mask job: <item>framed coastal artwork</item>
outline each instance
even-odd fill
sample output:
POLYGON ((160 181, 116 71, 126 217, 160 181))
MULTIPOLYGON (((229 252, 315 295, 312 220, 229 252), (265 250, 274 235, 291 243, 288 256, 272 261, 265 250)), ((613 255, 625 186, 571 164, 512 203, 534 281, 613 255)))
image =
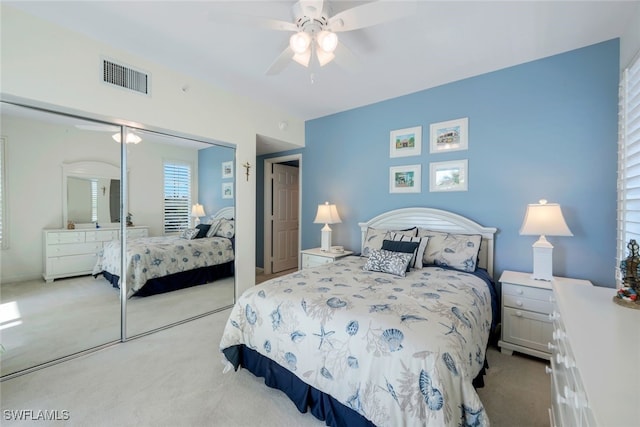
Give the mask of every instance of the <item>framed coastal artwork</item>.
POLYGON ((431 124, 430 127, 430 153, 436 153, 453 151, 468 150, 468 118, 461 118, 453 120, 431 124))
POLYGON ((458 160, 442 162, 434 162, 430 163, 430 192, 436 192, 461 191, 468 191, 468 160, 464 160, 458 160))
POLYGON ((417 165, 411 165, 390 167, 389 178, 389 189, 390 193, 421 193, 421 165, 417 165))
POLYGON ((421 154, 422 126, 414 127, 390 131, 390 158, 398 157, 416 156, 421 154))
POLYGON ((233 192, 233 182, 223 182, 222 185, 222 198, 225 199, 229 199, 234 197, 233 192))
POLYGON ((233 178, 233 161, 222 162, 222 177, 223 179, 228 178, 233 178))

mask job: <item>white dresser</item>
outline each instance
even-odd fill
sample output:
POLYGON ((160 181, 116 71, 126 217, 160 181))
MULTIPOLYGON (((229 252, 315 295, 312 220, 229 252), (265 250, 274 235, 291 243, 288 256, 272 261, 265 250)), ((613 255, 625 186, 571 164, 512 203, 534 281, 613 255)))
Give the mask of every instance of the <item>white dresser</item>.
POLYGON ((557 281, 552 283, 553 291, 553 337, 550 346, 552 353, 550 373, 552 377, 552 407, 550 411, 551 427, 574 426, 628 427, 640 425, 640 420, 637 409, 640 392, 640 311, 615 305, 612 299, 616 289, 598 287, 576 283, 564 283, 557 281))
MULTIPOLYGON (((552 322, 549 316, 552 311, 552 282, 531 279, 531 273, 504 271, 500 278, 502 289, 502 318, 501 339, 498 344, 502 353, 510 355, 515 351, 550 360, 551 352, 548 345, 552 338, 552 322)), ((554 281, 558 283, 573 283, 585 285, 592 285, 585 280, 558 277, 554 277, 554 281)))
MULTIPOLYGON (((97 259, 97 254, 103 248, 103 242, 119 239, 119 228, 88 228, 71 230, 63 229, 49 229, 43 230, 43 277, 48 283, 58 278, 91 274, 97 259)), ((148 237, 148 227, 136 226, 127 228, 127 238, 148 237)))

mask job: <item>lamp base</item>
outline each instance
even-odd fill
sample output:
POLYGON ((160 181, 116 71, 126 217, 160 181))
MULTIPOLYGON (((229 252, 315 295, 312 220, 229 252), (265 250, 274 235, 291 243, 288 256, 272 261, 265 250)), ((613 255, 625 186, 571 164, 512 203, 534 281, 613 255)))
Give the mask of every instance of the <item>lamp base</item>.
POLYGON ((332 235, 332 231, 328 224, 325 224, 321 231, 321 251, 330 252, 331 246, 332 235))
POLYGON ((549 281, 553 281, 552 266, 552 258, 553 246, 546 240, 545 236, 540 236, 539 240, 534 243, 532 247, 533 249, 533 270, 532 279, 536 280, 549 281))

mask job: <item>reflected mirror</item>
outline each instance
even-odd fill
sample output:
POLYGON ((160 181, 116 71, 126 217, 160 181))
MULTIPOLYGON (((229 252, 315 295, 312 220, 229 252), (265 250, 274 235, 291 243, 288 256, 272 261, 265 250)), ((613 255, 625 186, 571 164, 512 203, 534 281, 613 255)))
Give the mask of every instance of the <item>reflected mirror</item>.
MULTIPOLYGON (((118 238, 118 229, 105 227, 98 234, 90 219, 81 221, 88 224, 69 230, 65 218, 67 186, 64 182, 64 166, 77 164, 89 159, 93 160, 77 177, 104 176, 103 171, 93 168, 101 164, 109 164, 118 179, 120 159, 119 144, 104 138, 104 132, 88 132, 77 125, 99 127, 104 124, 12 105, 2 102, 1 107, 3 158, 0 177, 5 185, 0 198, 2 251, 0 272, 1 342, 4 350, 0 356, 1 368, 0 374, 4 376, 115 341, 120 339, 120 306, 118 292, 99 283, 90 275, 96 260, 96 255, 104 240, 118 238)), ((77 185, 79 191, 93 185, 85 180, 77 185)), ((81 208, 90 213, 91 205, 85 202, 81 208)))
MULTIPOLYGON (((123 280, 127 292, 125 336, 121 328, 121 301, 119 284, 104 276, 102 255, 109 246, 120 246, 120 209, 115 202, 124 203, 124 219, 128 250, 148 239, 178 238, 184 247, 191 247, 192 241, 181 236, 185 230, 195 228, 196 222, 207 225, 222 218, 230 222, 234 216, 233 175, 222 174, 222 164, 235 166, 235 149, 185 138, 132 129, 143 139, 139 144, 126 144, 127 173, 123 179, 120 175, 121 145, 113 140, 113 125, 2 103, 2 162, 1 179, 5 187, 0 198, 2 251, 0 271, 0 303, 2 308, 0 374, 4 378, 36 366, 209 313, 234 304, 234 236, 224 238, 232 247, 227 259, 216 261, 215 276, 175 279, 169 276, 168 281, 181 284, 175 289, 151 289, 149 294, 133 292, 134 281, 123 280), (190 176, 181 175, 186 164, 190 176)), ((210 264, 204 270, 194 267, 194 273, 212 274, 210 264)), ((121 258, 117 250, 114 257, 121 258)))
POLYGON ((233 192, 224 195, 222 190, 233 186, 233 170, 223 174, 222 165, 235 162, 235 149, 224 146, 209 144, 194 140, 147 131, 136 131, 141 143, 127 145, 129 202, 129 209, 135 226, 148 227, 148 238, 128 240, 126 266, 131 270, 127 277, 127 336, 131 337, 189 318, 202 315, 218 308, 232 305, 234 301, 234 281, 233 274, 235 237, 233 192), (197 238, 188 238, 186 231, 199 225, 203 233, 197 238))

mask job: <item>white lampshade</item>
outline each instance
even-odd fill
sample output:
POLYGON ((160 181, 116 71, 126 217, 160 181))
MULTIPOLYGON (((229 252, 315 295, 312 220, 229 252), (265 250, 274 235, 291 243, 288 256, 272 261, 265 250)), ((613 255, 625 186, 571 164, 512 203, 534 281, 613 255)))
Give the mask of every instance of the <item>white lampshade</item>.
MULTIPOLYGON (((131 132, 128 132, 126 136, 126 142, 127 144, 134 143, 132 144, 137 144, 142 141, 141 137, 131 132)), ((119 132, 114 134, 113 133, 112 137, 116 142, 120 143, 121 141, 121 135, 119 132)))
POLYGON ((200 222, 199 217, 202 217, 206 215, 202 204, 193 204, 192 209, 191 216, 195 218, 194 222, 197 226, 200 222))
POLYGON ((338 36, 334 33, 329 31, 323 30, 318 34, 317 39, 318 46, 324 51, 328 53, 334 52, 337 46, 338 42, 338 36))
POLYGON ((565 221, 559 204, 553 203, 548 203, 544 199, 538 204, 528 204, 526 214, 520 232, 521 235, 535 235, 558 236, 573 236, 565 221))
POLYGON ((341 220, 338 214, 335 204, 330 204, 326 201, 325 204, 318 205, 318 209, 314 223, 323 223, 325 224, 321 231, 321 251, 330 251, 331 245, 332 231, 328 224, 341 223, 341 220))
POLYGON ((300 32, 296 33, 291 36, 289 42, 291 49, 297 54, 301 54, 305 52, 309 48, 311 41, 311 37, 305 32, 300 32))
POLYGON ((528 204, 525 216, 520 232, 521 235, 538 235, 541 237, 532 245, 534 258, 532 279, 550 281, 553 279, 552 268, 552 258, 553 246, 547 241, 545 236, 573 236, 565 221, 559 204, 549 203, 544 199, 538 204, 528 204))
POLYGON ((321 223, 328 224, 341 223, 341 220, 338 214, 337 209, 335 204, 330 204, 326 201, 325 204, 318 205, 318 209, 314 223, 321 223))

